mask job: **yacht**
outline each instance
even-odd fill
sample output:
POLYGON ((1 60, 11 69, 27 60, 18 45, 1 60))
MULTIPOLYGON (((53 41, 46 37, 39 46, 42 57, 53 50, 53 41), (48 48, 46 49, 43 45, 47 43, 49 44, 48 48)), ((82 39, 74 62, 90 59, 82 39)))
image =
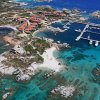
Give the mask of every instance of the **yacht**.
POLYGON ((57 41, 57 43, 62 43, 59 41, 57 41))
POLYGON ((74 40, 79 41, 81 37, 79 36, 74 40))
POLYGON ((91 39, 89 43, 91 46, 93 42, 91 39))
POLYGON ((97 45, 99 44, 97 40, 95 43, 95 46, 99 46, 97 45))
POLYGON ((76 32, 81 32, 81 30, 80 29, 76 30, 78 29, 75 29, 76 32))

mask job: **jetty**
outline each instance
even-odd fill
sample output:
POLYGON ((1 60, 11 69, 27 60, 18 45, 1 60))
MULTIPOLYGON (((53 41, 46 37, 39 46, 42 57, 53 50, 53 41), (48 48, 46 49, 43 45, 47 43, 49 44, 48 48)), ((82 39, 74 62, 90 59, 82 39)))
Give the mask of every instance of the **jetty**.
POLYGON ((47 26, 47 29, 52 31, 55 32, 63 32, 67 30, 68 29, 65 29, 63 30, 58 27, 56 28, 51 26, 47 26))
POLYGON ((71 28, 67 26, 72 24, 71 23, 70 21, 66 23, 63 27, 63 28, 67 29, 71 28))
POLYGON ((86 29, 90 26, 89 25, 88 23, 83 30, 82 32, 81 30, 81 34, 76 38, 76 41, 80 40, 82 36, 84 33, 85 31, 86 33, 86 29))
POLYGON ((95 42, 95 46, 98 46, 100 42, 100 40, 96 40, 92 39, 90 35, 90 34, 86 37, 83 36, 84 32, 86 35, 87 31, 89 33, 91 33, 91 35, 94 34, 100 35, 100 33, 99 32, 95 32, 88 29, 93 29, 91 28, 96 29, 99 31, 100 29, 100 24, 91 23, 87 23, 82 31, 79 29, 80 30, 75 30, 76 32, 80 32, 80 35, 74 40, 79 41, 81 39, 83 39, 89 41, 90 46, 93 42, 95 42))

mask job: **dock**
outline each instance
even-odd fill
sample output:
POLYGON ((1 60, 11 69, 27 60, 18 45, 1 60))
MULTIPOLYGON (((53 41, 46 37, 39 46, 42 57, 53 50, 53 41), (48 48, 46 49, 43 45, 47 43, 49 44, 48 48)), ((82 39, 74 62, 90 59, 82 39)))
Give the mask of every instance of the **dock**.
POLYGON ((81 30, 81 34, 76 38, 76 41, 79 41, 84 33, 85 31, 86 33, 86 29, 90 26, 89 25, 88 23, 83 30, 82 32, 81 30))
POLYGON ((95 40, 91 38, 90 34, 89 33, 88 37, 83 37, 83 34, 87 32, 93 34, 95 34, 100 35, 100 33, 98 32, 94 32, 90 30, 89 29, 93 28, 99 30, 100 30, 100 24, 91 23, 87 23, 82 31, 80 29, 79 33, 80 31, 80 35, 74 40, 79 41, 80 39, 84 39, 90 42, 88 43, 91 44, 94 42, 95 42, 95 46, 98 46, 100 42, 100 40, 95 40))
POLYGON ((89 31, 91 30, 87 30, 86 32, 93 33, 99 35, 100 35, 100 33, 89 31))

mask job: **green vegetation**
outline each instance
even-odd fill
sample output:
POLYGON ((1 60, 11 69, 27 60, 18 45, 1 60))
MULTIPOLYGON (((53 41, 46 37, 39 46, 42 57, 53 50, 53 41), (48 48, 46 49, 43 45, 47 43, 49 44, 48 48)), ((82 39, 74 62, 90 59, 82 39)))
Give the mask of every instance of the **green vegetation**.
POLYGON ((30 17, 30 13, 23 13, 19 14, 19 16, 26 17, 30 17))
MULTIPOLYGON (((32 57, 28 56, 21 56, 17 54, 12 54, 9 52, 4 55, 7 59, 7 60, 2 61, 3 64, 9 67, 13 66, 13 67, 17 68, 18 67, 22 68, 26 68, 32 64, 34 62, 39 63, 43 63, 44 59, 38 54, 36 52, 35 56, 32 57)), ((29 50, 30 50, 30 49, 29 48, 29 50)))
POLYGON ((10 60, 11 65, 15 67, 19 67, 24 68, 22 67, 27 67, 29 64, 25 62, 18 58, 15 58, 10 60))
POLYGON ((20 54, 16 52, 16 53, 7 52, 4 56, 8 59, 6 60, 5 60, 1 63, 3 63, 7 66, 9 67, 12 66, 17 68, 18 67, 22 68, 26 68, 32 64, 34 62, 39 63, 43 63, 44 59, 43 57, 42 59, 41 53, 42 55, 45 50, 46 49, 50 47, 49 43, 45 40, 36 38, 35 37, 34 41, 31 39, 27 40, 24 44, 22 44, 25 51, 27 51, 23 54, 20 54))
POLYGON ((37 53, 36 50, 34 50, 32 46, 29 44, 30 45, 26 45, 24 48, 26 52, 27 55, 35 55, 37 53))
POLYGON ((12 67, 17 67, 24 68, 29 66, 30 64, 30 62, 26 62, 21 59, 16 57, 15 58, 11 57, 13 58, 9 58, 6 60, 2 61, 2 63, 3 63, 9 67, 14 66, 12 67))
POLYGON ((37 63, 41 63, 45 60, 38 54, 37 54, 35 60, 37 63))
POLYGON ((24 55, 31 56, 35 56, 30 60, 37 63, 42 63, 44 59, 39 55, 42 55, 45 50, 45 49, 50 48, 50 46, 48 42, 45 41, 47 40, 40 39, 36 39, 33 41, 31 42, 33 43, 25 45, 24 50, 25 48, 26 54, 24 55), (33 47, 34 47, 34 48, 33 49, 33 47))
POLYGON ((38 24, 38 28, 41 28, 43 26, 40 24, 38 24))
POLYGON ((46 40, 41 39, 37 39, 37 40, 32 42, 33 46, 37 47, 36 48, 36 52, 37 50, 40 54, 44 54, 42 53, 46 50, 44 49, 50 48, 50 46, 48 42, 46 42, 46 40))
POLYGON ((54 11, 56 10, 51 7, 39 6, 37 6, 32 9, 34 10, 39 10, 42 11, 40 10, 45 11, 54 11))

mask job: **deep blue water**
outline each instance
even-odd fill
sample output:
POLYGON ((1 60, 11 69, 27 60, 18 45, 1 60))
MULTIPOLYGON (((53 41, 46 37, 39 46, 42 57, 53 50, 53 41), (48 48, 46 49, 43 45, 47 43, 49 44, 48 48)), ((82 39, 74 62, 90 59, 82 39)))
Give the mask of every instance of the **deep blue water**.
MULTIPOLYGON (((69 30, 62 33, 57 33, 57 35, 50 31, 46 31, 38 33, 37 36, 41 37, 45 37, 54 39, 56 41, 60 41, 63 43, 67 42, 68 43, 71 45, 71 49, 64 50, 60 51, 54 53, 55 56, 59 58, 57 59, 67 65, 66 68, 56 75, 50 78, 46 79, 44 78, 44 74, 48 72, 46 71, 42 71, 37 74, 38 75, 33 76, 32 80, 30 82, 26 83, 20 83, 16 82, 13 78, 5 77, 1 78, 0 81, 0 100, 2 95, 7 92, 5 89, 6 88, 10 88, 11 90, 9 91, 13 91, 13 96, 11 96, 7 99, 10 100, 62 100, 64 99, 58 96, 50 96, 50 91, 56 86, 60 84, 61 85, 74 85, 77 89, 74 95, 70 100, 100 100, 100 80, 94 80, 95 77, 93 76, 92 71, 93 69, 97 67, 98 64, 100 64, 100 46, 96 47, 93 46, 95 45, 89 46, 88 43, 90 41, 81 40, 77 42, 76 43, 75 38, 80 34, 74 31, 76 29, 83 29, 84 27, 84 25, 73 23, 71 25, 69 30)), ((52 6, 57 9, 68 8, 72 8, 70 9, 77 8, 78 8, 82 10, 86 10, 87 12, 91 12, 96 10, 100 10, 100 1, 98 0, 53 0, 53 2, 49 3, 34 3, 33 0, 16 0, 19 1, 26 2, 30 3, 26 6, 23 6, 27 8, 33 7, 39 5, 48 5, 52 6)), ((62 28, 63 24, 66 24, 64 23, 57 23, 52 25, 55 27, 59 27, 62 28)), ((90 18, 89 21, 99 23, 100 25, 100 20, 90 18)), ((99 35, 97 36, 92 35, 92 38, 100 40, 100 36, 99 35)), ((88 32, 83 36, 87 37, 88 32)), ((97 30, 93 30, 91 31, 95 31, 97 30)), ((91 17, 88 15, 87 15, 87 16, 91 17)))
POLYGON ((78 8, 82 10, 85 10, 91 12, 91 11, 100 10, 100 1, 98 0, 54 0, 51 2, 50 3, 44 2, 40 3, 42 2, 38 3, 40 2, 33 2, 33 0, 15 0, 17 1, 24 2, 28 2, 29 4, 29 5, 25 7, 31 7, 39 5, 49 5, 55 8, 61 9, 64 8, 78 8))

